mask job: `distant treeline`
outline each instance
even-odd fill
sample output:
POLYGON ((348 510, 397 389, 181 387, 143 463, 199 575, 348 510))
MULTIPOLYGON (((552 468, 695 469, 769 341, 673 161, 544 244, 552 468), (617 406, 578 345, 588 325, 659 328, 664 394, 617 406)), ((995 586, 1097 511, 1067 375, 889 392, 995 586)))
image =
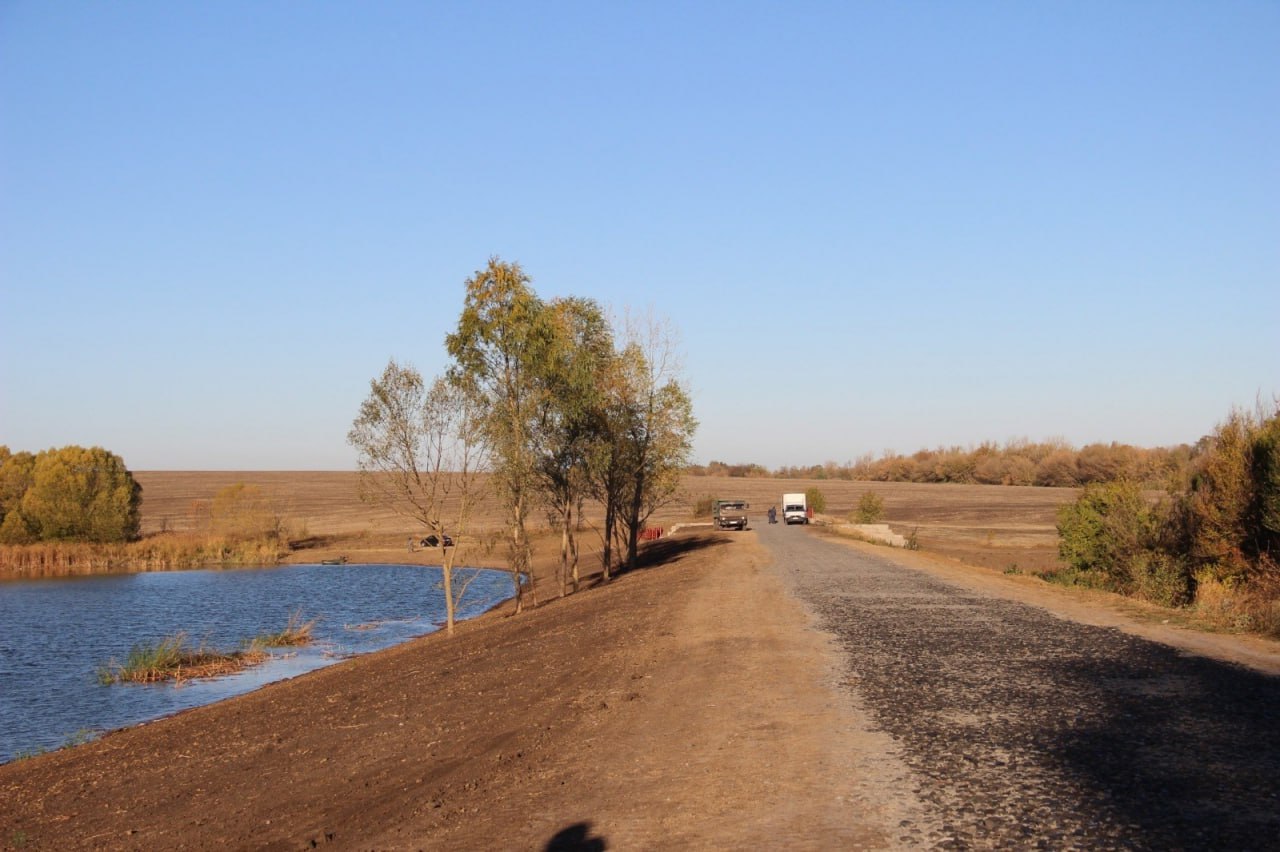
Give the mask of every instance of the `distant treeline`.
POLYGON ((686 472, 695 475, 900 482, 980 484, 1067 487, 1124 480, 1156 487, 1185 484, 1196 459, 1208 443, 1208 437, 1197 444, 1150 449, 1117 443, 1095 443, 1077 449, 1064 440, 1041 441, 1017 440, 999 445, 988 441, 976 447, 955 446, 921 450, 910 455, 887 452, 879 457, 866 455, 853 462, 802 466, 785 466, 772 471, 759 464, 729 464, 718 461, 692 466, 686 472))

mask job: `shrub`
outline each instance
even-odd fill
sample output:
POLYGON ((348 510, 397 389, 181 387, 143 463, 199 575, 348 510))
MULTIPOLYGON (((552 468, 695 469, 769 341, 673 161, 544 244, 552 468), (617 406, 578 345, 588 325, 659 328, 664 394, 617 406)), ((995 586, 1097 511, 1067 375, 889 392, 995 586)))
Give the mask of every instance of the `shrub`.
POLYGON ((826 508, 826 501, 825 496, 821 490, 815 487, 812 487, 806 490, 806 504, 809 510, 816 514, 825 512, 826 508))
POLYGON ((1221 580, 1279 579, 1275 574, 1276 558, 1280 553, 1280 406, 1267 417, 1235 411, 1203 445, 1203 451, 1195 460, 1190 489, 1186 499, 1185 530, 1190 556, 1198 568, 1221 580))
POLYGON ((250 541, 283 540, 285 536, 285 525, 283 513, 268 494, 258 486, 238 483, 217 491, 209 508, 211 533, 233 541, 250 541))
POLYGON ((713 495, 702 495, 695 500, 692 511, 693 517, 698 518, 709 517, 713 514, 715 499, 713 495))
POLYGON ((1036 466, 1034 484, 1049 487, 1072 487, 1079 484, 1078 472, 1075 454, 1068 450, 1060 450, 1049 454, 1036 466))
POLYGON ((1130 565, 1130 577, 1134 595, 1165 607, 1182 607, 1190 603, 1193 597, 1194 585, 1188 561, 1184 557, 1161 550, 1145 550, 1135 555, 1130 565))
MULTIPOLYGON (((1250 548, 1259 561, 1271 562, 1270 568, 1274 569, 1276 560, 1280 560, 1280 411, 1260 426, 1255 436, 1252 450, 1251 469, 1254 491, 1249 510, 1252 541, 1250 548)), ((1275 576, 1274 570, 1262 572, 1275 576)))
POLYGON ((856 523, 865 524, 874 524, 879 522, 883 516, 884 510, 884 500, 872 491, 865 491, 861 496, 853 514, 856 523))
POLYGON ((1059 556, 1076 572, 1097 575, 1108 589, 1127 593, 1133 590, 1134 561, 1144 549, 1152 547, 1159 535, 1159 525, 1151 507, 1136 484, 1125 482, 1090 484, 1074 503, 1063 506, 1058 512, 1059 556))

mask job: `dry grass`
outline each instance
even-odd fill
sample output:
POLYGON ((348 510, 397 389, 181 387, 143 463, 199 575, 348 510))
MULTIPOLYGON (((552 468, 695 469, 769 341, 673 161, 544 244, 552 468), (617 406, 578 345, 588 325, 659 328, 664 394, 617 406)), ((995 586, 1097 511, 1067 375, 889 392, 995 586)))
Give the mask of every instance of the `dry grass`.
POLYGON ((262 634, 253 641, 252 646, 273 648, 280 647, 296 647, 309 644, 312 640, 312 632, 317 622, 317 618, 305 622, 300 612, 294 612, 290 617, 284 629, 275 633, 262 634))
POLYGON ((147 536, 141 541, 107 545, 70 542, 46 542, 30 545, 0 545, 0 576, 31 578, 123 572, 167 571, 203 567, 222 567, 273 564, 283 555, 282 549, 276 541, 243 541, 193 533, 164 533, 147 536))
MULTIPOLYGON (((220 490, 239 484, 257 486, 282 508, 299 550, 290 561, 315 560, 339 554, 384 558, 391 552, 406 553, 405 540, 416 533, 410 522, 390 511, 361 502, 358 495, 358 476, 353 472, 209 472, 145 471, 134 473, 143 490, 142 519, 143 541, 131 545, 80 552, 77 545, 43 545, 17 553, 0 550, 0 569, 9 575, 33 577, 122 570, 139 571, 218 565, 270 564, 282 557, 268 546, 214 540, 202 531, 208 504, 220 490)), ((916 537, 922 549, 999 571, 1041 572, 1060 568, 1057 556, 1056 510, 1076 497, 1079 490, 1005 486, 863 482, 836 480, 685 476, 677 499, 656 513, 651 525, 669 527, 676 523, 694 521, 698 506, 709 498, 742 498, 751 503, 750 518, 761 523, 769 506, 781 504, 781 494, 817 487, 827 500, 827 516, 842 519, 855 509, 863 494, 872 493, 884 501, 884 521, 898 534, 916 537)), ((473 522, 477 534, 498 530, 502 521, 501 507, 492 499, 481 506, 473 522)), ((502 555, 472 548, 471 557, 484 556, 475 564, 499 564, 502 555)), ((598 526, 602 512, 599 505, 587 504, 587 520, 598 526)))

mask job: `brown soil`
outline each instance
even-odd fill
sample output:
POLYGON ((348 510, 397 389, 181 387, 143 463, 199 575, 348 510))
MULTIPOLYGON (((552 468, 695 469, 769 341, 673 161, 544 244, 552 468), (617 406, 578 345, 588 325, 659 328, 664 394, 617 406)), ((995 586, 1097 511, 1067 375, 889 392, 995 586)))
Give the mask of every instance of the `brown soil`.
POLYGON ((433 635, 382 653, 365 656, 234 699, 106 736, 92 743, 0 767, 0 845, 33 848, 303 848, 331 842, 337 848, 542 848, 576 839, 599 839, 612 848, 769 846, 809 837, 846 847, 881 846, 900 805, 848 769, 887 749, 865 725, 829 688, 828 649, 775 577, 762 570, 763 553, 750 534, 695 534, 672 537, 649 548, 650 566, 514 618, 499 612, 459 627, 456 636, 433 635), (865 816, 851 823, 850 806, 865 816))
MULTIPOLYGON (((751 502, 750 518, 762 521, 770 505, 780 505, 783 492, 802 492, 813 486, 824 492, 829 517, 843 518, 851 512, 864 492, 871 491, 883 497, 886 523, 904 536, 915 532, 924 550, 1000 571, 1014 566, 1027 573, 1057 568, 1056 510, 1077 496, 1077 489, 972 485, 854 482, 839 480, 800 480, 688 476, 682 479, 680 497, 653 517, 654 525, 668 527, 693 520, 692 507, 699 497, 742 498, 751 502)), ((411 525, 392 513, 361 502, 357 495, 357 475, 349 472, 143 472, 134 473, 143 488, 143 533, 148 534, 163 530, 186 531, 198 528, 200 503, 207 504, 220 489, 240 483, 255 485, 272 495, 293 528, 304 533, 310 544, 331 549, 383 549, 388 541, 402 545, 411 525)), ((496 504, 482 507, 477 526, 497 526, 501 520, 496 504)), ((599 507, 588 505, 588 516, 600 516, 599 507)))

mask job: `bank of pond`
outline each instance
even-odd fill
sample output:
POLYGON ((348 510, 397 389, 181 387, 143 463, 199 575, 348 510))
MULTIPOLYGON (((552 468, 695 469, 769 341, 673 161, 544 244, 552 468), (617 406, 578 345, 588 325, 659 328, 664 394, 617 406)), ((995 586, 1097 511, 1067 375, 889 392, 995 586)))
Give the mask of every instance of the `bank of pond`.
MULTIPOLYGON (((384 649, 438 629, 445 619, 439 568, 407 565, 345 564, 105 575, 0 582, 0 763, 91 739, 100 734, 247 692, 267 683, 296 676, 358 654, 384 649), (209 664, 202 672, 183 667, 198 662, 209 664)), ((459 618, 474 617, 510 597, 513 588, 506 572, 462 568, 475 576, 460 607, 459 618)))

